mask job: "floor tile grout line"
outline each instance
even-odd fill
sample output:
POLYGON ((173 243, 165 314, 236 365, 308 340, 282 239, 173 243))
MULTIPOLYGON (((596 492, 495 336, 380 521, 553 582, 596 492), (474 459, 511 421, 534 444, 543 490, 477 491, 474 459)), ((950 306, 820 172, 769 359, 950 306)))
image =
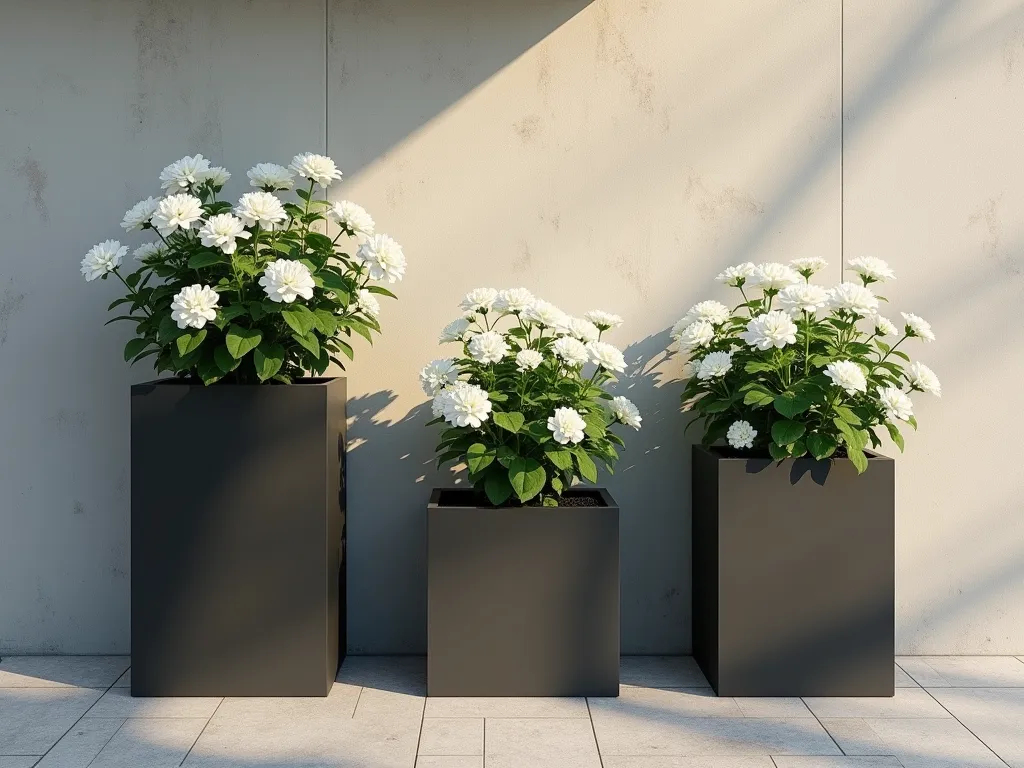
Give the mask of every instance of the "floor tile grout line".
POLYGON ((419 733, 418 731, 417 743, 414 756, 414 768, 419 764, 420 749, 425 718, 426 698, 424 696, 423 707, 421 711, 419 733))
POLYGON ((354 719, 356 713, 358 708, 359 702, 360 704, 362 694, 365 689, 365 686, 361 686, 357 695, 357 699, 350 719, 354 719))
MULTIPOLYGON (((114 685, 124 673, 122 671, 104 691, 75 721, 57 740, 53 742, 50 746, 39 758, 36 762, 36 764, 46 757, 59 742, 75 728, 92 708, 108 693, 113 689, 114 685)), ((115 730, 115 734, 124 726, 123 721, 120 727, 115 730)), ((86 688, 83 690, 102 690, 98 688, 86 688)), ((104 744, 104 748, 109 741, 104 744)))
POLYGON ((592 732, 595 742, 595 747, 597 751, 599 759, 599 764, 601 768, 604 768, 603 757, 598 738, 596 734, 596 726, 593 720, 592 712, 590 708, 589 697, 585 697, 588 714, 588 718, 592 728, 592 732))
POLYGON ((828 729, 821 721, 816 712, 810 707, 805 699, 809 697, 799 697, 803 704, 836 746, 842 756, 847 756, 844 749, 838 744, 838 742, 828 729))
POLYGON ((221 697, 221 698, 214 710, 207 719, 199 733, 180 762, 179 767, 183 765, 190 755, 194 748, 217 713, 227 697, 221 697))
MULTIPOLYGON (((113 739, 117 735, 127 722, 125 718, 114 732, 104 743, 101 747, 85 766, 87 768, 93 764, 102 752, 109 744, 113 739)), ((36 763, 41 762, 42 758, 39 759, 41 760, 36 763)))
POLYGON ((487 720, 486 716, 483 720, 483 739, 482 754, 482 768, 486 768, 487 759, 486 744, 486 728, 487 720))
POLYGON ((966 730, 980 743, 987 749, 1004 765, 1010 768, 1009 763, 1005 760, 989 745, 982 739, 970 728, 965 724, 948 708, 940 701, 926 688, 922 686, 922 689, 944 710, 957 722, 966 730))

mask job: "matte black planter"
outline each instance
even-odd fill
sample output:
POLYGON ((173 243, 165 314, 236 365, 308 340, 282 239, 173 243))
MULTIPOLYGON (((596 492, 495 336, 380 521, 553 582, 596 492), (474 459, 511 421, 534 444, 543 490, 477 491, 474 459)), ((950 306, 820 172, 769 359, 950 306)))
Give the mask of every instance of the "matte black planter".
POLYGON ((692 467, 693 531, 693 642, 695 658, 717 693, 723 696, 892 696, 894 692, 894 574, 895 570, 894 463, 888 458, 869 452, 869 469, 859 477, 848 458, 820 462, 812 459, 787 460, 778 465, 769 459, 728 458, 714 448, 694 446, 692 467))
POLYGON ((594 496, 602 506, 501 508, 478 507, 471 491, 434 490, 428 506, 428 631, 427 692, 429 696, 617 696, 619 691, 619 509, 604 489, 569 492, 594 496))
POLYGON ((346 381, 339 379, 309 379, 290 385, 197 385, 175 379, 132 386, 132 696, 326 696, 332 686, 345 648, 345 498, 344 475, 346 381))

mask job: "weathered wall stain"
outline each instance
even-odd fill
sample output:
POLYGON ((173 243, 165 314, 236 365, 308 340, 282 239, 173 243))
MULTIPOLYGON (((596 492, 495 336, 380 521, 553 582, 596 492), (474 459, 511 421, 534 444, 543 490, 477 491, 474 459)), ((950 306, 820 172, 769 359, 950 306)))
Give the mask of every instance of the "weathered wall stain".
POLYGON ((1004 42, 1002 50, 1002 63, 1004 79, 1004 84, 1009 84, 1013 80, 1015 72, 1018 68, 1018 62, 1021 55, 1024 51, 1024 29, 1017 26, 1004 42))
POLYGON ((28 196, 28 201, 39 215, 43 222, 48 223, 50 219, 49 211, 45 196, 48 182, 48 174, 37 159, 28 152, 14 167, 14 173, 24 181, 28 196))
POLYGON ((521 241, 519 245, 519 255, 513 261, 511 267, 513 273, 520 274, 529 270, 532 264, 533 258, 530 247, 525 241, 521 241))
POLYGON ((529 144, 535 142, 541 129, 541 119, 539 115, 532 114, 524 117, 513 124, 513 129, 523 144, 529 144))
POLYGON ((611 12, 611 2, 607 1, 600 2, 598 13, 594 14, 596 35, 595 56, 598 63, 607 64, 618 71, 626 78, 629 89, 636 96, 640 110, 647 114, 654 114, 655 76, 654 70, 641 64, 627 37, 616 25, 611 12))
POLYGON ((752 217, 764 215, 764 205, 751 195, 730 185, 717 190, 710 189, 699 174, 691 173, 686 180, 684 186, 684 195, 705 223, 714 224, 727 215, 734 214, 752 217))
POLYGON ((79 500, 75 499, 72 506, 72 511, 73 515, 84 515, 86 511, 84 504, 79 500))
POLYGON ((7 342, 10 323, 12 316, 19 311, 27 294, 16 292, 10 288, 6 288, 0 300, 0 346, 2 346, 7 342))
POLYGON ((85 413, 81 411, 70 410, 63 408, 59 408, 49 420, 57 433, 66 434, 83 431, 87 425, 85 413))
POLYGON ((998 196, 989 198, 976 210, 967 217, 967 228, 981 228, 983 232, 981 247, 987 257, 996 261, 1006 274, 1017 277, 1024 273, 1024 268, 1005 247, 1003 240, 1000 209, 1005 193, 1001 192, 998 196))

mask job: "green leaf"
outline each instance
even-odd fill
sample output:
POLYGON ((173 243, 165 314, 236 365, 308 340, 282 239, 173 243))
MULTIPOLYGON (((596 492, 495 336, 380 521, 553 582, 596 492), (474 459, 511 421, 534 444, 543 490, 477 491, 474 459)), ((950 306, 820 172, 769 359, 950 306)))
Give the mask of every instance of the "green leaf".
POLYGON ((794 458, 799 458, 807 453, 807 449, 805 441, 803 439, 799 439, 787 447, 790 456, 794 458))
POLYGON ((192 256, 188 262, 188 267, 192 269, 197 269, 220 263, 224 263, 228 260, 220 251, 202 251, 192 256))
POLYGON ((852 409, 846 406, 839 405, 834 409, 838 417, 849 424, 856 426, 858 426, 862 423, 860 418, 854 413, 852 409))
POLYGON ((514 449, 507 445, 499 445, 496 450, 496 455, 498 463, 507 469, 511 462, 519 457, 514 449))
POLYGON ((467 465, 471 473, 476 474, 490 465, 496 457, 496 453, 494 447, 489 447, 481 443, 474 443, 468 447, 466 451, 467 465))
POLYGON ((223 374, 220 369, 212 359, 205 357, 199 364, 197 368, 197 372, 204 385, 208 386, 222 378, 223 374))
POLYGON ((318 309, 314 311, 314 316, 317 323, 317 327, 325 337, 330 338, 336 334, 338 325, 336 316, 330 311, 323 309, 318 309))
POLYGON ((369 327, 364 323, 353 318, 346 318, 338 325, 343 325, 352 329, 362 336, 372 344, 372 335, 369 327))
POLYGON ((589 482, 597 482, 597 469, 596 465, 584 449, 580 448, 576 448, 573 452, 581 476, 589 482))
POLYGON ((399 298, 395 294, 388 290, 380 286, 373 285, 367 286, 367 290, 372 293, 383 295, 395 299, 399 298))
POLYGON ((544 449, 545 457, 557 468, 564 471, 572 469, 572 452, 566 449, 549 446, 544 449))
POLYGON ((127 342, 124 349, 124 360, 127 362, 131 360, 143 351, 150 343, 149 339, 141 338, 136 338, 127 342))
POLYGON ((909 423, 916 431, 918 428, 918 423, 915 416, 911 416, 907 419, 907 423, 909 423))
POLYGON ((235 359, 229 352, 225 345, 218 345, 214 351, 214 361, 222 373, 228 373, 238 367, 240 361, 235 359))
POLYGON ((721 413, 730 409, 733 404, 730 400, 705 397, 698 402, 697 407, 702 413, 711 414, 721 413))
POLYGON ((816 459, 822 459, 832 455, 836 449, 838 444, 836 440, 830 435, 818 433, 813 433, 807 436, 806 441, 807 448, 816 459))
POLYGON ((776 369, 772 364, 756 361, 751 361, 746 364, 744 369, 746 373, 770 372, 776 369))
POLYGON ((158 342, 161 344, 166 344, 171 342, 184 333, 184 330, 178 328, 176 323, 171 317, 169 313, 161 318, 158 328, 158 342))
POLYGON ((789 420, 800 414, 808 410, 811 406, 812 402, 804 397, 790 393, 784 393, 774 398, 774 409, 789 420))
POLYGON ((298 336, 304 336, 310 332, 315 326, 317 321, 315 316, 308 308, 303 305, 293 305, 281 311, 281 315, 286 322, 298 336))
POLYGON ((225 343, 229 352, 235 359, 239 359, 243 357, 258 346, 262 339, 262 335, 259 330, 246 328, 236 325, 232 325, 228 327, 225 339, 225 343))
POLYGON ((804 435, 806 428, 802 423, 786 419, 775 422, 772 426, 771 433, 773 441, 780 446, 785 446, 793 443, 804 435))
POLYGON ((769 393, 761 390, 750 390, 745 395, 743 401, 744 405, 752 405, 756 407, 761 407, 770 405, 775 401, 775 397, 769 393))
POLYGON ((315 356, 319 358, 320 352, 320 346, 316 335, 311 332, 301 336, 293 333, 292 338, 315 356))
POLYGON ((348 304, 350 295, 350 285, 339 275, 329 269, 317 273, 317 277, 321 279, 324 288, 337 294, 344 304, 348 304))
POLYGON ((269 379, 276 375, 283 365, 285 354, 284 347, 280 344, 262 344, 256 348, 254 355, 254 363, 258 378, 262 381, 269 379))
POLYGON ((519 458, 510 463, 508 470, 508 480, 519 499, 523 502, 527 501, 539 494, 545 485, 547 477, 543 467, 535 459, 527 458, 519 458))
POLYGON ((859 475, 868 469, 868 461, 865 455, 861 449, 852 447, 848 445, 847 448, 847 455, 857 470, 859 475))
POLYGON ((775 444, 777 443, 771 442, 768 447, 771 457, 777 461, 781 461, 789 456, 788 448, 775 444))
POLYGON ((214 322, 217 327, 223 330, 230 321, 239 316, 246 313, 248 310, 246 306, 241 304, 233 304, 233 305, 220 309, 214 322))
POLYGON ((204 328, 194 333, 187 333, 180 336, 176 339, 176 343, 179 356, 184 357, 198 348, 208 333, 204 328))
POLYGON ((867 441, 867 433, 862 430, 856 430, 846 422, 839 418, 835 418, 833 422, 844 438, 844 441, 848 449, 862 450, 865 446, 867 441))
POLYGON ((605 418, 603 414, 596 412, 587 412, 583 417, 586 425, 584 431, 587 436, 593 439, 600 439, 604 437, 606 433, 607 427, 605 418))
POLYGON ((497 426, 512 433, 518 433, 525 423, 525 418, 523 414, 518 412, 496 412, 492 414, 492 419, 497 426))
POLYGON ((898 428, 894 425, 890 423, 886 423, 885 425, 893 442, 897 445, 901 452, 903 452, 905 446, 903 437, 898 428))
POLYGON ((497 506, 501 506, 509 499, 513 492, 513 488, 506 473, 501 471, 492 471, 487 476, 484 483, 484 489, 487 496, 492 505, 497 506))
POLYGON ((141 272, 136 272, 128 275, 125 279, 126 284, 133 289, 138 283, 141 277, 141 272))
POLYGON ((334 245, 332 239, 319 233, 313 232, 306 233, 306 244, 315 249, 332 252, 334 245))

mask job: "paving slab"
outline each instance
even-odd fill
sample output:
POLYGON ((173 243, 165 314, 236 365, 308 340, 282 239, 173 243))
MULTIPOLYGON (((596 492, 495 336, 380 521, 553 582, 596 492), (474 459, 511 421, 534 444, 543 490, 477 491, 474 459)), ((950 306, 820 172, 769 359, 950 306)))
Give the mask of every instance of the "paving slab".
POLYGON ((0 755, 0 768, 33 768, 37 763, 40 756, 29 756, 25 755, 15 756, 6 756, 0 755))
POLYGON ((161 718, 157 719, 128 719, 101 750, 88 768, 178 768, 207 723, 207 718, 161 718))
POLYGON ((976 736, 1013 768, 1024 768, 1024 688, 988 688, 980 689, 958 688, 930 689, 933 696, 976 736))
POLYGON ((496 718, 589 718, 586 700, 582 698, 511 697, 427 697, 424 715, 428 717, 473 717, 496 718))
POLYGON ((484 768, 484 758, 481 756, 421 756, 417 759, 416 768, 484 768))
POLYGON ((426 695, 426 656, 401 656, 397 657, 377 656, 346 656, 336 678, 338 682, 363 687, 421 696, 426 695))
POLYGON ((896 688, 894 697, 805 697, 804 700, 810 710, 819 718, 936 718, 949 717, 949 713, 942 708, 926 690, 918 688, 896 688))
POLYGON ((0 688, 0 754, 12 756, 27 755, 42 755, 56 743, 102 695, 102 691, 90 688, 44 687, 40 688, 0 688))
POLYGON ((926 688, 941 687, 992 688, 995 687, 1024 687, 1024 663, 1014 656, 921 656, 919 657, 900 657, 899 664, 917 683, 926 688))
POLYGON ((620 659, 620 680, 623 685, 651 687, 710 687, 709 683, 692 657, 668 656, 627 656, 620 659))
POLYGON ((895 755, 906 768, 1006 768, 1005 764, 984 744, 954 718, 858 718, 828 719, 822 718, 822 722, 847 755, 895 755))
POLYGON ((802 699, 794 697, 736 697, 734 700, 745 717, 772 717, 777 718, 814 717, 813 713, 808 709, 802 699))
POLYGON ((916 681, 903 669, 897 664, 894 665, 894 683, 896 688, 912 687, 920 687, 916 681))
POLYGON ((128 688, 110 688, 86 714, 85 717, 122 718, 209 718, 221 702, 222 698, 202 697, 132 697, 128 688))
POLYGON ((777 768, 902 768, 901 762, 894 756, 833 756, 829 757, 815 756, 774 756, 774 763, 777 768))
POLYGON ((770 757, 716 756, 695 757, 675 756, 603 756, 603 768, 775 768, 775 764, 770 757))
POLYGON ((419 756, 482 756, 484 741, 484 718, 424 718, 419 745, 419 756))
POLYGON ((49 687, 106 688, 113 684, 129 667, 129 656, 4 656, 0 664, 0 687, 49 687))
POLYGON ((129 668, 114 683, 114 687, 119 687, 130 688, 131 684, 131 669, 129 668))
POLYGON ((568 718, 499 718, 486 722, 486 748, 485 761, 488 768, 601 768, 601 762, 590 721, 584 719, 568 718))
POLYGON ((39 768, 87 768, 126 721, 122 718, 83 718, 45 755, 39 764, 39 768))
POLYGON ((622 687, 619 697, 594 697, 589 699, 591 712, 594 717, 614 718, 642 719, 648 716, 658 716, 668 714, 679 717, 743 717, 744 713, 737 701, 730 697, 718 697, 711 688, 666 688, 622 687))

